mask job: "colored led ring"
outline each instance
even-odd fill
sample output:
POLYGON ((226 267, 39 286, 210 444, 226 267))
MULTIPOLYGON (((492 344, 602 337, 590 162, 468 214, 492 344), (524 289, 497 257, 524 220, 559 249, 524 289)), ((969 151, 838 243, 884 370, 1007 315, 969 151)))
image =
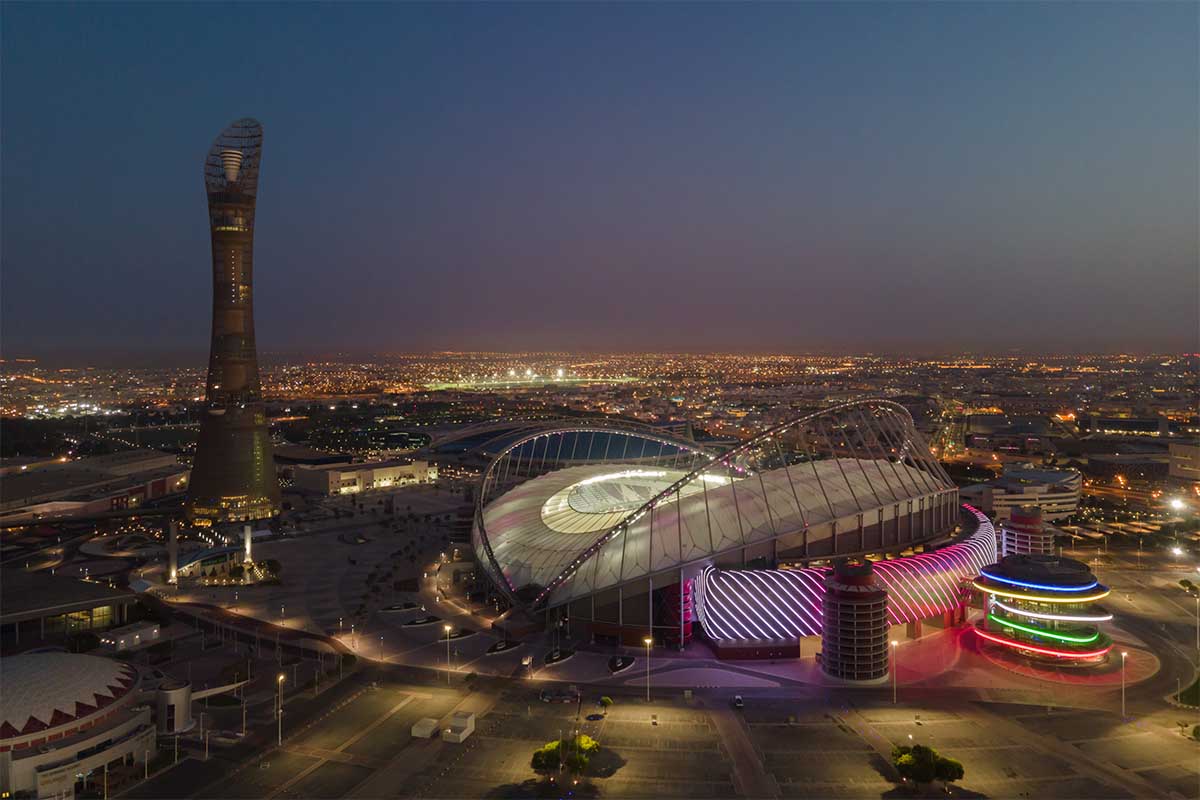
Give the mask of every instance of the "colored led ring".
POLYGON ((1076 586, 1068 587, 1030 583, 992 574, 986 570, 981 570, 981 575, 991 580, 1027 588, 1051 591, 1069 592, 1084 591, 1100 586, 1098 581, 1094 580, 1089 584, 1081 586, 1076 586))
POLYGON ((993 598, 994 605, 1003 610, 1010 613, 1032 618, 1060 621, 1083 622, 1104 622, 1113 620, 1113 614, 1081 615, 1072 615, 1035 612, 1011 606, 993 598))
POLYGON ((1097 640, 1100 636, 1099 632, 1094 632, 1089 636, 1084 637, 1074 636, 1023 625, 992 614, 987 614, 989 619, 1005 627, 1009 627, 1033 635, 1074 644, 1088 644, 1097 640))
POLYGON ((1101 650, 1080 652, 1076 651, 1066 651, 1056 650, 1034 646, 1026 643, 993 635, 975 627, 976 634, 989 641, 1016 649, 1029 651, 1064 658, 1079 659, 1099 657, 1108 653, 1112 648, 1111 644, 1101 650))
POLYGON ((973 581, 974 587, 985 593, 1009 597, 1017 599, 1054 604, 1059 603, 1079 604, 1099 600, 1109 595, 1111 591, 1106 588, 1101 592, 1091 595, 1079 597, 1055 597, 1039 595, 1035 595, 1000 589, 981 584, 977 581, 973 581))

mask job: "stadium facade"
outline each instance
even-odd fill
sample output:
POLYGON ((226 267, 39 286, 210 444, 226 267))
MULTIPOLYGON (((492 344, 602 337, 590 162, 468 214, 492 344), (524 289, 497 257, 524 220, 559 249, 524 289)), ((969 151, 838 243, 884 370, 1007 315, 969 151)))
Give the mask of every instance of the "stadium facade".
POLYGON ((721 454, 642 426, 593 421, 537 430, 511 441, 485 469, 477 499, 472 541, 478 562, 496 589, 513 605, 557 625, 568 619, 573 633, 637 645, 647 634, 664 643, 681 644, 691 638, 696 621, 721 653, 736 657, 798 654, 798 637, 819 635, 825 578, 836 560, 870 558, 889 595, 892 624, 961 613, 979 568, 995 560, 995 532, 985 516, 971 510, 961 520, 957 489, 930 452, 903 406, 884 400, 863 400, 800 416, 721 454))
POLYGON ((253 247, 258 180, 262 153, 262 126, 255 120, 242 118, 222 131, 208 152, 204 172, 208 201, 213 266, 213 311, 210 356, 206 388, 207 407, 202 419, 187 501, 187 514, 198 524, 216 524, 272 517, 280 512, 281 502, 261 393, 253 316, 253 247))

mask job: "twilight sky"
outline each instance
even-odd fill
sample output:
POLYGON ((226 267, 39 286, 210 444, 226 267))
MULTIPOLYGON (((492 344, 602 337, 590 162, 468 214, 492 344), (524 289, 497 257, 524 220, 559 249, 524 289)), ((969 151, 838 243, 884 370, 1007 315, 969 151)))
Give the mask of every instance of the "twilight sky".
POLYGON ((1199 6, 1193 3, 962 3, 928 4, 280 4, 2 4, 1 332, 4 356, 82 357, 136 363, 175 354, 204 363, 212 284, 202 165, 211 140, 231 120, 250 115, 264 122, 265 144, 256 237, 256 318, 261 353, 408 352, 432 349, 649 349, 878 352, 1186 350, 1200 349, 1199 6))

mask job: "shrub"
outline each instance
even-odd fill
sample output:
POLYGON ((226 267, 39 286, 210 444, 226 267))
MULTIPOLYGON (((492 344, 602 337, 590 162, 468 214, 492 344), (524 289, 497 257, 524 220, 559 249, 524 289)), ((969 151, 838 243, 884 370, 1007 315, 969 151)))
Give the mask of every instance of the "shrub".
POLYGON ((1197 725, 1192 728, 1191 734, 1193 739, 1200 741, 1200 725, 1197 725))
POLYGON ((937 779, 946 782, 950 782, 961 780, 964 775, 964 769, 962 763, 954 759, 938 756, 936 759, 935 774, 937 779))
POLYGON ((560 757, 559 750, 561 741, 554 741, 546 744, 534 752, 531 761, 531 767, 538 772, 550 772, 558 769, 560 762, 560 757))
POLYGON ((564 764, 568 771, 576 773, 582 773, 586 771, 589 763, 589 757, 581 752, 572 751, 567 754, 564 764))
POLYGON ((956 760, 944 757, 932 748, 920 744, 911 746, 894 746, 892 752, 893 764, 902 778, 918 784, 938 780, 949 782, 960 780, 964 774, 963 765, 956 760))

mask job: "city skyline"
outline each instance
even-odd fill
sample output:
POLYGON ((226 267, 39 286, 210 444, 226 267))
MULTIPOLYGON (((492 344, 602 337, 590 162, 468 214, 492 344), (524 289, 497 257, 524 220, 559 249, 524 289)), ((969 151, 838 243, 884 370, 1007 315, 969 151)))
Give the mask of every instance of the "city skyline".
POLYGON ((316 356, 447 351, 942 353, 1194 352, 1198 318, 1196 8, 1180 5, 628 6, 423 6, 241 8, 238 25, 262 46, 214 60, 210 52, 227 34, 222 6, 96 6, 79 13, 62 6, 8 5, 4 11, 4 229, 3 356, 75 363, 116 358, 139 363, 189 362, 203 352, 205 273, 199 196, 184 175, 206 145, 196 133, 216 119, 258 116, 277 147, 265 164, 271 208, 258 243, 264 270, 258 334, 264 361, 286 353, 316 356), (134 209, 113 192, 126 181, 141 189, 134 209), (233 80, 249 69, 262 75, 258 83, 233 80))

